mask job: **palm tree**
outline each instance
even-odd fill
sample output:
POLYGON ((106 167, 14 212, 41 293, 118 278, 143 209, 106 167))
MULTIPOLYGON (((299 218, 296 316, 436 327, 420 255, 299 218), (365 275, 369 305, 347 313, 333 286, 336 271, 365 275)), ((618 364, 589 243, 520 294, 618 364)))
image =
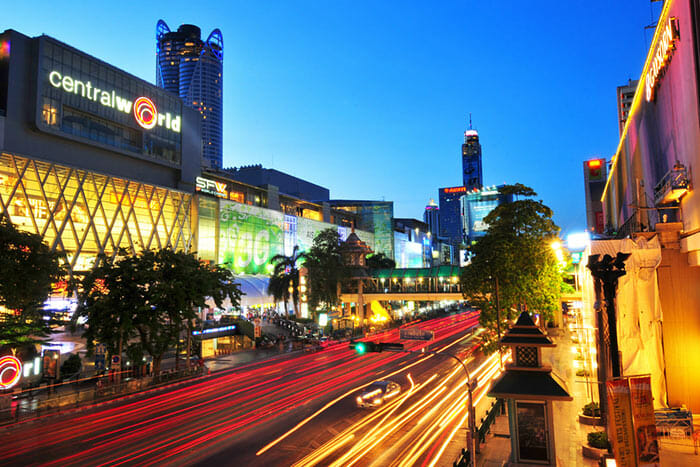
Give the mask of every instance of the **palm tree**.
POLYGON ((276 301, 283 300, 285 305, 285 311, 288 315, 288 309, 287 302, 291 296, 294 307, 295 315, 299 307, 299 292, 298 288, 299 282, 299 271, 296 263, 306 259, 306 254, 299 251, 299 246, 295 245, 292 252, 289 256, 282 254, 275 255, 269 260, 274 266, 268 287, 268 292, 273 296, 276 301))

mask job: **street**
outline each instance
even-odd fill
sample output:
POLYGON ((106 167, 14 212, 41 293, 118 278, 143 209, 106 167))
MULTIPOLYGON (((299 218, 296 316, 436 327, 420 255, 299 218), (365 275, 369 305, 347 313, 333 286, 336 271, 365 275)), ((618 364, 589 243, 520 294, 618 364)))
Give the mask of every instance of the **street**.
MULTIPOLYGON (((256 362, 200 379, 189 385, 156 392, 137 399, 111 403, 100 407, 17 424, 4 429, 5 445, 0 460, 5 465, 42 463, 48 465, 196 464, 281 465, 349 465, 436 465, 453 462, 454 458, 440 460, 450 442, 465 446, 465 377, 461 366, 452 360, 424 354, 382 352, 358 355, 343 342, 321 351, 256 362), (355 394, 372 381, 384 378, 397 382, 403 387, 400 396, 381 408, 372 410, 356 408, 355 394)), ((451 352, 467 358, 471 372, 479 374, 479 387, 473 394, 479 408, 487 403, 484 395, 488 381, 497 373, 497 360, 479 361, 470 355, 478 313, 463 313, 420 323, 420 328, 435 331, 435 340, 429 343, 431 350, 451 352)), ((398 342, 398 329, 371 338, 378 341, 398 342)), ((404 341, 407 349, 419 349, 426 342, 404 341)))

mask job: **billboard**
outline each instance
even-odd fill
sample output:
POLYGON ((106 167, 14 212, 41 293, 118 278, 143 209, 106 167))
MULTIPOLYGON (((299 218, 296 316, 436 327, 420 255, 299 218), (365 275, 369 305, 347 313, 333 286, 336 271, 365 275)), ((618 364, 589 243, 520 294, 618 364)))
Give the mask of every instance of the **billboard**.
MULTIPOLYGON (((312 244, 315 236, 322 230, 330 228, 337 229, 342 241, 349 233, 347 228, 332 224, 289 215, 276 211, 259 207, 221 200, 219 215, 219 246, 218 263, 240 274, 260 274, 267 275, 272 272, 271 258, 278 254, 290 255, 297 244, 301 251, 308 251, 312 244)), ((355 231, 359 238, 364 241, 372 248, 374 247, 374 235, 368 232, 355 231)))
POLYGON ((284 254, 284 213, 243 204, 226 201, 221 201, 219 216, 220 223, 219 234, 219 263, 237 273, 256 274, 268 274, 272 271, 268 260, 278 254, 284 254))

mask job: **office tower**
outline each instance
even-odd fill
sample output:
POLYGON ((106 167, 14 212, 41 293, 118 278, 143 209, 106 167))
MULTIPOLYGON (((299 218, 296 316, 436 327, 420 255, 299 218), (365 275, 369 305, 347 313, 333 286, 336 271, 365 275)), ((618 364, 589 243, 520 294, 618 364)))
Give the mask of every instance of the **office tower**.
POLYGON ((630 79, 627 85, 617 87, 617 107, 619 127, 619 132, 621 136, 631 108, 638 81, 630 79))
POLYGON ((437 204, 434 199, 430 199, 430 201, 425 208, 424 215, 424 221, 428 226, 429 231, 433 237, 439 237, 439 208, 437 204))
POLYGON ((462 146, 462 158, 463 180, 463 184, 469 192, 474 189, 481 189, 483 185, 483 178, 481 152, 481 146, 479 142, 479 137, 477 131, 472 129, 470 117, 470 128, 464 134, 464 143, 462 146))
POLYGON ((588 160, 583 163, 584 175, 585 199, 587 226, 587 231, 595 233, 601 234, 605 231, 603 205, 601 201, 607 178, 607 167, 606 160, 601 158, 588 160))
POLYGON ((182 25, 175 31, 171 31, 163 20, 159 20, 156 29, 157 55, 156 85, 180 96, 186 105, 199 111, 202 117, 202 162, 205 167, 222 168, 222 109, 223 39, 220 29, 214 29, 206 40, 202 42, 200 28, 193 25, 182 25))

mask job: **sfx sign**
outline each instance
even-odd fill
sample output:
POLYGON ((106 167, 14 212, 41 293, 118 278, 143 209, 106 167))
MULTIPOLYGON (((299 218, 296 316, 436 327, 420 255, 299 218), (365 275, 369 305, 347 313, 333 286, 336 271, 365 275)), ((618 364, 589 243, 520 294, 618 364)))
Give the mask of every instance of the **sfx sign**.
POLYGON ((244 194, 238 191, 228 190, 228 185, 224 182, 220 182, 200 177, 196 177, 196 191, 206 193, 220 198, 227 199, 243 203, 245 198, 244 194))

